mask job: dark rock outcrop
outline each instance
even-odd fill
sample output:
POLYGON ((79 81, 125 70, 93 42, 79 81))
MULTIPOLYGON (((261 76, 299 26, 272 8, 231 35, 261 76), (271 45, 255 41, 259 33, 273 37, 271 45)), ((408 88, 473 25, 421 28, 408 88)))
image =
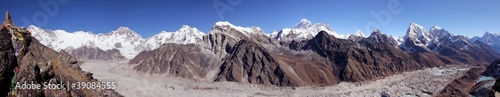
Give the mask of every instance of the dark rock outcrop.
POLYGON ((495 77, 493 78, 500 77, 500 59, 498 59, 496 60, 490 64, 482 74, 482 75, 487 76, 493 77, 495 77))
POLYGON ((478 83, 469 89, 469 94, 473 95, 477 97, 493 97, 495 96, 491 96, 494 92, 492 86, 495 84, 496 80, 494 79, 490 80, 488 80, 482 81, 478 83))
POLYGON ((437 52, 442 55, 446 56, 450 58, 466 64, 488 64, 498 58, 500 58, 500 56, 496 53, 487 45, 483 43, 477 41, 473 43, 469 42, 464 36, 452 36, 450 37, 441 39, 439 45, 434 44, 432 45, 437 45, 433 48, 433 51, 437 52))
POLYGON ((14 74, 14 69, 17 65, 17 59, 15 55, 15 51, 14 51, 11 39, 11 35, 8 33, 7 29, 1 29, 0 34, 0 96, 2 97, 7 96, 8 92, 9 94, 11 83, 11 79, 13 78, 14 74))
POLYGON ((326 58, 334 64, 330 64, 333 68, 334 74, 344 81, 361 81, 384 77, 403 72, 417 70, 422 69, 428 67, 440 66, 445 65, 438 57, 425 54, 409 54, 398 49, 391 45, 387 43, 370 42, 366 42, 362 41, 358 42, 347 40, 339 39, 327 34, 326 32, 320 32, 316 37, 311 40, 305 45, 301 48, 304 50, 311 50, 326 58))
POLYGON ((496 82, 495 83, 492 87, 494 91, 494 93, 492 93, 496 96, 494 97, 500 97, 500 78, 496 78, 496 82))
POLYGON ((397 47, 398 44, 396 40, 392 37, 386 34, 383 34, 380 30, 376 29, 378 30, 373 31, 370 36, 362 40, 368 42, 373 42, 388 43, 393 46, 397 47))

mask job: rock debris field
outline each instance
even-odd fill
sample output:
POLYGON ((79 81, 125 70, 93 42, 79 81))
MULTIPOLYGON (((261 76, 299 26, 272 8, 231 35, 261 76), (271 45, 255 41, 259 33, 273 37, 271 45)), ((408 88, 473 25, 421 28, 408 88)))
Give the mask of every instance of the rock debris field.
POLYGON ((226 97, 268 96, 284 96, 293 97, 316 96, 345 97, 362 97, 367 96, 374 97, 379 97, 383 94, 387 94, 391 96, 424 97, 431 96, 438 92, 453 80, 462 76, 471 67, 464 65, 453 65, 431 68, 394 75, 389 77, 372 81, 356 82, 342 82, 336 85, 320 87, 314 87, 310 86, 302 87, 287 87, 267 86, 254 84, 231 82, 214 82, 207 79, 202 79, 196 80, 170 76, 166 75, 151 74, 139 72, 132 70, 133 65, 127 65, 128 60, 110 61, 91 60, 86 62, 80 67, 84 70, 93 73, 95 78, 101 81, 107 82, 109 81, 117 83, 116 91, 121 94, 127 97, 163 97, 167 96, 190 97, 208 96, 219 97, 223 96, 226 97))

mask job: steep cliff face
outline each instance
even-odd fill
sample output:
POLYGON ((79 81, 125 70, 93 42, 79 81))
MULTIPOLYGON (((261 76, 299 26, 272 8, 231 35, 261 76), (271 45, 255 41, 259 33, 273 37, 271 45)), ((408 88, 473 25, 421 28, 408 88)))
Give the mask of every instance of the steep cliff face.
POLYGON ((500 59, 498 59, 496 60, 490 64, 482 74, 482 75, 494 77, 497 78, 495 77, 500 77, 500 59))
POLYGON ((7 29, 1 29, 0 34, 0 96, 4 97, 5 96, 9 93, 11 84, 11 79, 13 78, 14 74, 14 69, 17 65, 17 59, 15 55, 15 51, 14 51, 11 39, 11 35, 8 33, 7 29))

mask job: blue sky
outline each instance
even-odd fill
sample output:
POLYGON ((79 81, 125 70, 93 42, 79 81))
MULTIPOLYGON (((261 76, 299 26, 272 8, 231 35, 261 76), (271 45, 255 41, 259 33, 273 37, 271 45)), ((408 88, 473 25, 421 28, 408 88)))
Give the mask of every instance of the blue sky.
POLYGON ((372 29, 376 28, 380 29, 384 33, 397 36, 404 36, 406 30, 412 21, 423 26, 428 30, 432 25, 437 25, 456 35, 476 36, 480 36, 487 31, 500 33, 500 0, 314 0, 202 0, 87 0, 0 0, 0 11, 4 12, 9 9, 16 25, 24 26, 33 24, 46 29, 62 29, 70 32, 83 30, 95 33, 108 33, 113 30, 115 30, 120 26, 125 26, 130 28, 145 37, 149 37, 158 33, 163 30, 168 31, 175 31, 185 24, 197 28, 206 33, 208 33, 216 21, 228 21, 235 25, 242 26, 257 26, 262 28, 266 33, 275 30, 293 27, 304 18, 316 23, 328 23, 332 29, 341 34, 353 33, 357 30, 363 31, 366 35, 370 34, 372 29), (220 16, 214 6, 214 2, 222 9, 232 9, 232 11, 225 11, 220 16), (51 5, 48 7, 49 11, 43 10, 44 6, 38 2, 49 4, 56 4, 57 8, 51 5), (387 18, 388 14, 382 15, 382 21, 378 21, 378 14, 385 12, 389 14, 391 18, 387 18), (55 11, 50 11, 54 9, 59 9, 55 11), (390 6, 396 6, 396 9, 390 6))

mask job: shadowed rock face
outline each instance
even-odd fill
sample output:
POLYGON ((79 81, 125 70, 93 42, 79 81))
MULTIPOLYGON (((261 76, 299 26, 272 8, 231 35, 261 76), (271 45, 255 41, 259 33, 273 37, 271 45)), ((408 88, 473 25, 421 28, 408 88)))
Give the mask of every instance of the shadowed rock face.
POLYGON ((0 96, 3 97, 7 96, 8 92, 10 91, 11 81, 11 80, 14 75, 14 69, 17 65, 17 61, 13 47, 11 39, 11 36, 6 29, 1 29, 0 34, 0 87, 0 96))
POLYGON ((162 74, 167 73, 171 75, 183 77, 188 78, 195 78, 204 77, 205 73, 203 69, 209 65, 215 63, 211 63, 211 56, 204 54, 198 46, 194 44, 188 44, 186 45, 169 43, 162 46, 158 49, 153 50, 150 56, 145 56, 143 61, 138 63, 138 65, 134 67, 135 70, 140 71, 147 72, 155 74, 162 74), (158 60, 154 58, 160 58, 158 60))
POLYGON ((488 80, 482 81, 476 84, 472 87, 469 90, 469 94, 474 95, 477 97, 491 97, 490 95, 494 92, 492 87, 493 87, 496 81, 495 80, 495 79, 491 80, 488 80))
POLYGON ((482 75, 489 76, 496 78, 496 77, 500 77, 500 59, 498 59, 496 60, 490 64, 482 74, 482 75))
POLYGON ((392 37, 386 34, 383 34, 380 30, 376 30, 374 31, 373 31, 371 35, 368 37, 364 39, 363 40, 363 41, 370 42, 388 43, 393 46, 397 47, 398 44, 396 40, 392 37))
POLYGON ((117 49, 113 49, 104 51, 96 47, 89 47, 86 46, 75 49, 69 50, 68 50, 69 52, 68 53, 73 56, 79 60, 112 60, 125 59, 125 57, 121 55, 120 51, 117 49))
POLYGON ((290 86, 318 85, 330 85, 338 83, 340 81, 333 74, 329 66, 328 66, 323 63, 307 61, 298 58, 282 56, 271 53, 266 49, 250 41, 246 40, 242 40, 236 44, 228 56, 223 59, 224 61, 220 67, 221 71, 218 75, 216 81, 233 81, 249 83, 253 83, 269 85, 290 86))
POLYGON ((369 42, 365 42, 363 41, 357 42, 349 40, 338 39, 330 35, 325 32, 320 32, 316 37, 311 40, 305 45, 301 48, 304 50, 311 50, 326 58, 334 64, 329 64, 331 65, 335 75, 339 77, 343 81, 361 81, 384 77, 399 73, 406 71, 410 71, 417 70, 428 67, 441 66, 446 64, 440 60, 439 56, 433 56, 429 54, 418 54, 420 53, 410 54, 404 52, 387 43, 369 42))
POLYGON ((470 43, 467 39, 461 39, 465 37, 461 36, 453 36, 450 38, 445 38, 439 41, 442 43, 439 45, 435 45, 435 44, 428 46, 436 52, 442 55, 466 64, 488 64, 498 58, 500 56, 487 45, 481 42, 477 41, 473 43, 470 43))

